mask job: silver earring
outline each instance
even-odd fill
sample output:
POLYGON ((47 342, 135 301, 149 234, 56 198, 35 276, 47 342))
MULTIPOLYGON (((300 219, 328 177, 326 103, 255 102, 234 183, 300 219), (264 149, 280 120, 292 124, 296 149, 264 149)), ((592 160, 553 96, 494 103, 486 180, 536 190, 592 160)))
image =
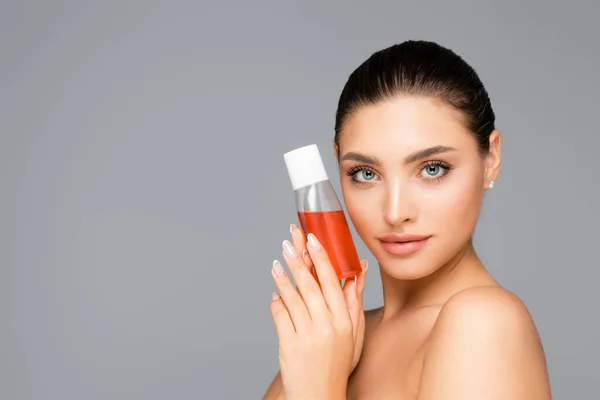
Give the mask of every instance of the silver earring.
POLYGON ((492 189, 494 186, 494 181, 491 181, 489 185, 489 189, 492 189))

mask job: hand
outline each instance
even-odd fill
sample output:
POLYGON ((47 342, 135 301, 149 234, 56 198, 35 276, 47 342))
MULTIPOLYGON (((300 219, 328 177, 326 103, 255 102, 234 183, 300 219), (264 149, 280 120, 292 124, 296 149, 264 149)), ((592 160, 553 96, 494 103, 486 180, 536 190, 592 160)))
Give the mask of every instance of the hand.
MULTIPOLYGON (((364 314, 362 308, 362 288, 364 281, 364 271, 356 280, 348 279, 342 288, 326 252, 313 235, 309 235, 308 256, 302 257, 304 243, 297 248, 285 240, 283 255, 297 284, 297 291, 279 261, 274 262, 272 272, 279 294, 275 293, 270 306, 279 339, 279 361, 284 391, 287 399, 324 398, 328 399, 345 398, 347 379, 358 361, 364 332, 364 314), (321 285, 315 280, 309 269, 312 262, 321 285), (357 291, 359 285, 361 290, 357 291)), ((301 232, 294 232, 293 236, 296 243, 302 236, 301 232)))
MULTIPOLYGON (((348 278, 344 285, 344 292, 345 296, 352 294, 351 289, 348 284, 352 281, 356 286, 356 290, 358 294, 359 305, 351 311, 351 317, 353 324, 353 329, 355 341, 354 354, 354 358, 352 364, 352 371, 355 369, 361 356, 365 330, 365 315, 363 305, 363 298, 365 275, 368 268, 368 263, 366 259, 361 261, 362 271, 355 279, 348 278), (348 286, 348 290, 346 290, 346 286, 348 286)), ((306 240, 302 228, 292 224, 290 230, 293 246, 297 250, 298 254, 302 254, 307 267, 318 281, 318 277, 311 258, 306 249, 306 240)))

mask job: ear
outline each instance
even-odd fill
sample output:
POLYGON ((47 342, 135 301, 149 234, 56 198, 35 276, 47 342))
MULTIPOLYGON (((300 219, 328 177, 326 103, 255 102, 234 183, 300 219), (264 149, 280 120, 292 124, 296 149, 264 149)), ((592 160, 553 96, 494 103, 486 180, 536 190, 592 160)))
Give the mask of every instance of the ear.
POLYGON ((490 135, 489 140, 489 153, 485 156, 484 165, 485 169, 484 178, 484 190, 488 190, 489 185, 492 181, 496 181, 498 177, 501 165, 501 135, 498 130, 494 130, 490 135))
POLYGON ((338 164, 339 164, 339 149, 338 145, 337 145, 334 140, 333 145, 333 149, 334 155, 336 159, 338 164))

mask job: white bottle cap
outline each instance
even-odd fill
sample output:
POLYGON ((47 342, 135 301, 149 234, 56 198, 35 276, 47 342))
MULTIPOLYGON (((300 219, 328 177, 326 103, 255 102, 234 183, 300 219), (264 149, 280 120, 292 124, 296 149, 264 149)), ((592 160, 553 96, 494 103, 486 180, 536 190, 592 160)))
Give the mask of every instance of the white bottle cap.
POLYGON ((320 153, 316 144, 311 144, 291 151, 284 154, 284 158, 292 185, 294 190, 329 179, 322 159, 320 153))

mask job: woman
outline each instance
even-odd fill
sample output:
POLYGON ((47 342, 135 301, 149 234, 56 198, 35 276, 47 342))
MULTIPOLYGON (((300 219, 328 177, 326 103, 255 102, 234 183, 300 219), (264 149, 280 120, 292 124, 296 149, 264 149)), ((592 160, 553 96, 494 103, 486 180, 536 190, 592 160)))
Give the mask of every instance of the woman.
POLYGON ((475 71, 457 54, 435 43, 421 41, 408 41, 375 53, 351 74, 341 94, 336 115, 334 151, 339 167, 343 197, 349 216, 357 232, 378 262, 382 279, 383 307, 363 313, 362 302, 366 262, 361 275, 341 286, 318 239, 292 224, 291 242, 284 241, 282 254, 291 274, 286 273, 279 261, 273 263, 272 275, 277 288, 270 306, 278 335, 280 370, 263 399, 368 399, 473 400, 492 399, 531 400, 552 398, 545 358, 538 332, 526 307, 518 297, 500 286, 485 268, 473 247, 472 235, 477 222, 484 192, 493 187, 501 165, 501 134, 495 127, 495 117, 488 95, 475 71), (310 269, 315 267, 321 286, 311 276, 310 269))

